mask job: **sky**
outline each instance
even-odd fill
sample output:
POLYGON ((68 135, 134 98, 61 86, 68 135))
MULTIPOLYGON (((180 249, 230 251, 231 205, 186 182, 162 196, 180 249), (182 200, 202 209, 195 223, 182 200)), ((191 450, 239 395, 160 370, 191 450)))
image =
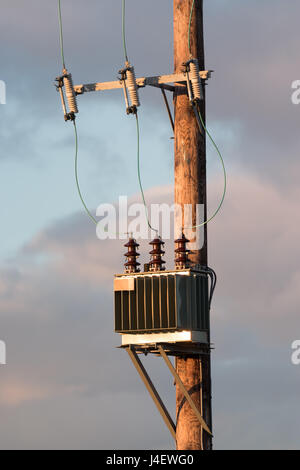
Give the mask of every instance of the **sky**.
MULTIPOLYGON (((0 252, 0 337, 7 345, 7 366, 0 366, 0 448, 5 449, 173 449, 174 443, 125 352, 118 349, 121 340, 113 331, 112 277, 123 269, 123 240, 97 240, 94 226, 83 211, 76 190, 74 175, 74 135, 71 124, 64 122, 58 95, 53 84, 61 69, 56 0, 1 0, 0 31, 1 80, 6 81, 7 103, 0 106, 1 241, 0 252)), ((213 350, 212 357, 214 449, 298 449, 300 367, 291 363, 291 343, 300 337, 298 305, 300 288, 299 251, 299 107, 291 103, 291 83, 300 78, 298 45, 300 4, 291 0, 271 0, 244 2, 236 0, 204 0, 206 68, 214 70, 207 87, 207 125, 222 151, 228 174, 228 191, 223 210, 209 226, 209 263, 218 273, 218 282, 211 313, 213 350)), ((140 201, 136 167, 136 133, 134 120, 126 115, 121 90, 78 97, 79 169, 81 187, 89 208, 94 212, 99 203, 115 203, 120 195, 128 195, 131 201, 140 201)), ((83 5, 77 0, 62 0, 66 61, 76 84, 115 79, 124 62, 121 32, 121 0, 89 0, 83 5)), ((170 73, 173 67, 172 0, 146 2, 127 0, 127 47, 138 76, 170 73)), ((142 174, 148 203, 172 202, 173 166, 173 142, 169 121, 158 90, 141 90, 142 105, 140 110, 142 174)), ((175 397, 173 381, 157 358, 146 357, 144 361, 173 415, 175 397)), ((214 209, 222 191, 222 172, 212 146, 207 146, 209 211, 214 209)), ((172 244, 168 242, 166 248, 169 267, 172 261, 172 244)), ((145 242, 141 247, 144 261, 147 246, 145 242)))

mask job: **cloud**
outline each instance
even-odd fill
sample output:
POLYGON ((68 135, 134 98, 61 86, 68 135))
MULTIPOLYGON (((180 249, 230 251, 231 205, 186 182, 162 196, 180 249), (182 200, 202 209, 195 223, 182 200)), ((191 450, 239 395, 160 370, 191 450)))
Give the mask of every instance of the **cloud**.
MULTIPOLYGON (((3 0, 1 4, 2 58, 1 78, 7 83, 7 105, 2 106, 1 151, 3 244, 26 233, 26 244, 2 263, 0 274, 0 337, 7 342, 8 365, 0 369, 1 448, 145 448, 169 448, 172 441, 124 352, 115 349, 120 340, 113 332, 112 278, 123 268, 123 246, 119 241, 99 242, 85 215, 72 213, 79 205, 73 182, 73 134, 63 125, 59 101, 51 82, 60 70, 56 2, 3 0)), ((205 1, 206 67, 216 70, 207 88, 208 124, 224 155, 229 172, 229 192, 222 213, 209 227, 210 264, 217 269, 219 279, 212 310, 214 403, 215 443, 216 448, 297 448, 299 369, 290 364, 290 343, 298 337, 299 271, 298 108, 290 102, 291 82, 298 78, 298 21, 300 6, 291 1, 205 1)), ((87 95, 80 98, 80 178, 90 206, 116 199, 118 194, 136 193, 134 124, 125 115, 121 94, 87 95)), ((90 0, 83 10, 80 0, 65 0, 63 6, 67 62, 76 83, 113 79, 123 62, 120 2, 98 2, 90 0)), ((172 3, 156 0, 143 6, 136 0, 128 3, 127 39, 131 57, 139 76, 172 71, 172 3)), ((143 90, 141 111, 143 166, 146 188, 153 186, 153 167, 157 167, 156 185, 170 180, 173 166, 169 126, 158 90, 143 90)), ((174 412, 174 388, 159 361, 146 358, 170 409, 174 412)), ((147 191, 147 201, 161 202, 172 198, 167 189, 147 191)), ((211 210, 215 209, 222 182, 214 181, 210 187, 211 210)), ((169 267, 173 261, 173 246, 167 245, 169 267)), ((142 243, 143 261, 147 259, 148 243, 142 243)), ((209 152, 209 165, 215 170, 213 157, 209 152)))
POLYGON ((226 296, 228 301, 226 320, 220 312, 220 319, 228 321, 228 313, 235 322, 246 324, 249 329, 256 328, 254 321, 260 321, 260 327, 256 333, 274 342, 274 338, 280 337, 288 341, 292 330, 297 330, 298 318, 299 267, 297 263, 299 228, 300 223, 297 207, 297 201, 299 197, 299 190, 290 189, 283 192, 278 190, 263 179, 254 179, 243 176, 237 176, 233 174, 230 179, 229 190, 230 195, 226 202, 226 206, 218 222, 223 221, 225 228, 222 233, 211 230, 213 251, 213 257, 216 261, 216 267, 220 262, 220 297, 226 296), (251 315, 247 316, 239 314, 245 309, 245 298, 247 307, 251 311, 251 315), (224 278, 231 279, 230 285, 224 282, 224 278), (249 288, 253 294, 249 296, 249 288))
MULTIPOLYGON (((0 395, 0 406, 5 408, 9 407, 16 408, 29 402, 34 403, 47 400, 50 397, 54 398, 57 394, 56 389, 40 383, 35 384, 33 383, 26 383, 26 381, 11 381, 8 379, 1 388, 0 395)), ((59 396, 72 396, 73 393, 81 393, 83 387, 69 386, 64 390, 60 390, 59 396)))
MULTIPOLYGON (((6 263, 1 270, 1 337, 7 342, 8 365, 1 369, 3 387, 0 396, 0 407, 3 418, 0 433, 3 448, 159 448, 172 448, 172 440, 124 352, 116 349, 120 339, 113 332, 112 280, 114 273, 122 270, 124 244, 119 241, 99 241, 84 214, 77 214, 44 230, 22 249, 14 260, 6 263), (147 434, 141 431, 147 421, 147 434), (75 425, 76 420, 81 423, 82 429, 75 425), (127 433, 120 423, 126 423, 127 433), (54 434, 54 427, 62 430, 54 434), (24 438, 24 426, 28 429, 24 438)), ((293 435, 297 405, 298 369, 290 363, 290 345, 297 335, 297 300, 299 296, 299 271, 297 263, 298 236, 296 226, 289 222, 297 203, 297 194, 292 190, 283 195, 273 186, 258 178, 235 174, 230 181, 228 197, 222 213, 210 226, 210 264, 218 271, 219 279, 212 310, 213 358, 215 448, 297 448, 297 434, 293 435), (274 416, 279 416, 289 429, 289 433, 277 438, 274 416)), ((158 359, 147 358, 147 363, 172 413, 174 409, 174 389, 171 379, 158 359)), ((153 203, 171 199, 170 188, 156 188, 146 194, 147 200, 153 203)), ((167 246, 169 268, 173 257, 173 245, 170 241, 167 246)), ((217 198, 219 182, 215 181, 211 187, 212 199, 217 198)), ((148 248, 145 242, 140 248, 144 257, 148 248)))

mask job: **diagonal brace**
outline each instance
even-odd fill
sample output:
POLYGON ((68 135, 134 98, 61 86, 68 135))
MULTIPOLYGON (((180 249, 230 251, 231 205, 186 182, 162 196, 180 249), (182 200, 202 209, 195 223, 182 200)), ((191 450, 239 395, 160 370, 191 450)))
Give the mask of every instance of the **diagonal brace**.
POLYGON ((152 398, 169 430, 174 438, 176 438, 176 427, 164 404, 161 399, 149 376, 146 371, 142 363, 138 357, 133 347, 128 346, 126 350, 134 365, 152 398))
POLYGON ((163 96, 167 111, 171 125, 171 126, 174 133, 175 127, 173 117, 171 112, 167 97, 164 89, 162 87, 161 90, 163 96))
POLYGON ((187 401, 190 405, 195 414, 204 430, 211 435, 213 435, 203 418, 192 398, 189 394, 183 383, 180 378, 165 352, 161 345, 158 345, 158 349, 165 362, 174 378, 176 382, 180 388, 187 401))

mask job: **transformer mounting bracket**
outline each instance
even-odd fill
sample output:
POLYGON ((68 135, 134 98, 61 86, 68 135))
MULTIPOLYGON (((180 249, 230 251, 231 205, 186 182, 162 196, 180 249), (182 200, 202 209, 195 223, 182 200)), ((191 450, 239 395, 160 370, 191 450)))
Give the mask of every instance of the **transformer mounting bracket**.
MULTIPOLYGON (((134 345, 129 345, 125 347, 128 354, 148 391, 162 417, 174 439, 176 439, 176 426, 156 389, 151 380, 144 366, 138 357, 137 350, 139 348, 134 345)), ((158 344, 156 347, 157 351, 163 359, 171 373, 176 383, 181 390, 187 402, 188 402, 200 423, 202 427, 208 434, 212 435, 211 431, 207 425, 194 401, 185 387, 167 355, 162 345, 158 344)))

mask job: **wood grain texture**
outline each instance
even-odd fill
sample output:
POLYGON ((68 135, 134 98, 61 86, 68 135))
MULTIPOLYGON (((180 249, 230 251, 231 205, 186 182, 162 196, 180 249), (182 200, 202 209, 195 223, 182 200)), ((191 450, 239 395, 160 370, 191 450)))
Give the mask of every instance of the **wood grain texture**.
MULTIPOLYGON (((174 97, 175 132, 175 203, 180 204, 183 208, 185 204, 192 204, 194 208, 199 204, 204 204, 204 218, 207 219, 206 172, 206 137, 204 132, 200 132, 193 111, 186 94, 182 94, 182 87, 178 86, 175 90, 174 97)), ((189 391, 195 402, 202 411, 204 420, 212 430, 211 404, 210 354, 206 356, 190 357, 177 357, 176 362, 176 370, 185 386, 189 391)), ((178 450, 199 450, 212 448, 212 439, 202 428, 191 408, 177 386, 176 392, 177 427, 176 432, 176 444, 178 450)), ((192 0, 173 0, 174 4, 174 63, 175 73, 181 72, 183 63, 189 60, 188 39, 188 29, 192 0)), ((194 10, 191 27, 191 50, 193 58, 198 58, 200 69, 204 70, 203 0, 196 0, 194 10)), ((204 243, 202 248, 191 253, 190 259, 193 263, 207 265, 207 227, 204 226, 204 243)), ((176 219, 177 230, 185 225, 185 221, 176 219)), ((205 96, 201 106, 201 113, 205 121, 205 96)), ((193 211, 193 225, 196 225, 196 211, 193 211)))
MULTIPOLYGON (((192 204, 194 208, 199 204, 204 204, 204 217, 207 218, 206 201, 206 137, 204 132, 200 133, 194 113, 186 94, 182 94, 182 87, 177 87, 174 96, 175 120, 175 202, 183 208, 185 204, 192 204)), ((192 0, 174 0, 174 68, 175 73, 181 72, 183 68, 182 64, 189 59, 188 40, 188 27, 192 0)), ((204 69, 204 52, 202 0, 196 0, 191 27, 191 49, 193 57, 198 58, 200 69, 204 69)), ((202 248, 191 254, 191 258, 194 263, 207 265, 207 227, 204 225, 204 244, 202 248)), ((176 225, 179 230, 182 226, 187 225, 184 220, 177 220, 176 225)), ((205 121, 205 98, 201 106, 201 113, 205 121)), ((196 225, 196 211, 193 210, 193 225, 196 225)))

